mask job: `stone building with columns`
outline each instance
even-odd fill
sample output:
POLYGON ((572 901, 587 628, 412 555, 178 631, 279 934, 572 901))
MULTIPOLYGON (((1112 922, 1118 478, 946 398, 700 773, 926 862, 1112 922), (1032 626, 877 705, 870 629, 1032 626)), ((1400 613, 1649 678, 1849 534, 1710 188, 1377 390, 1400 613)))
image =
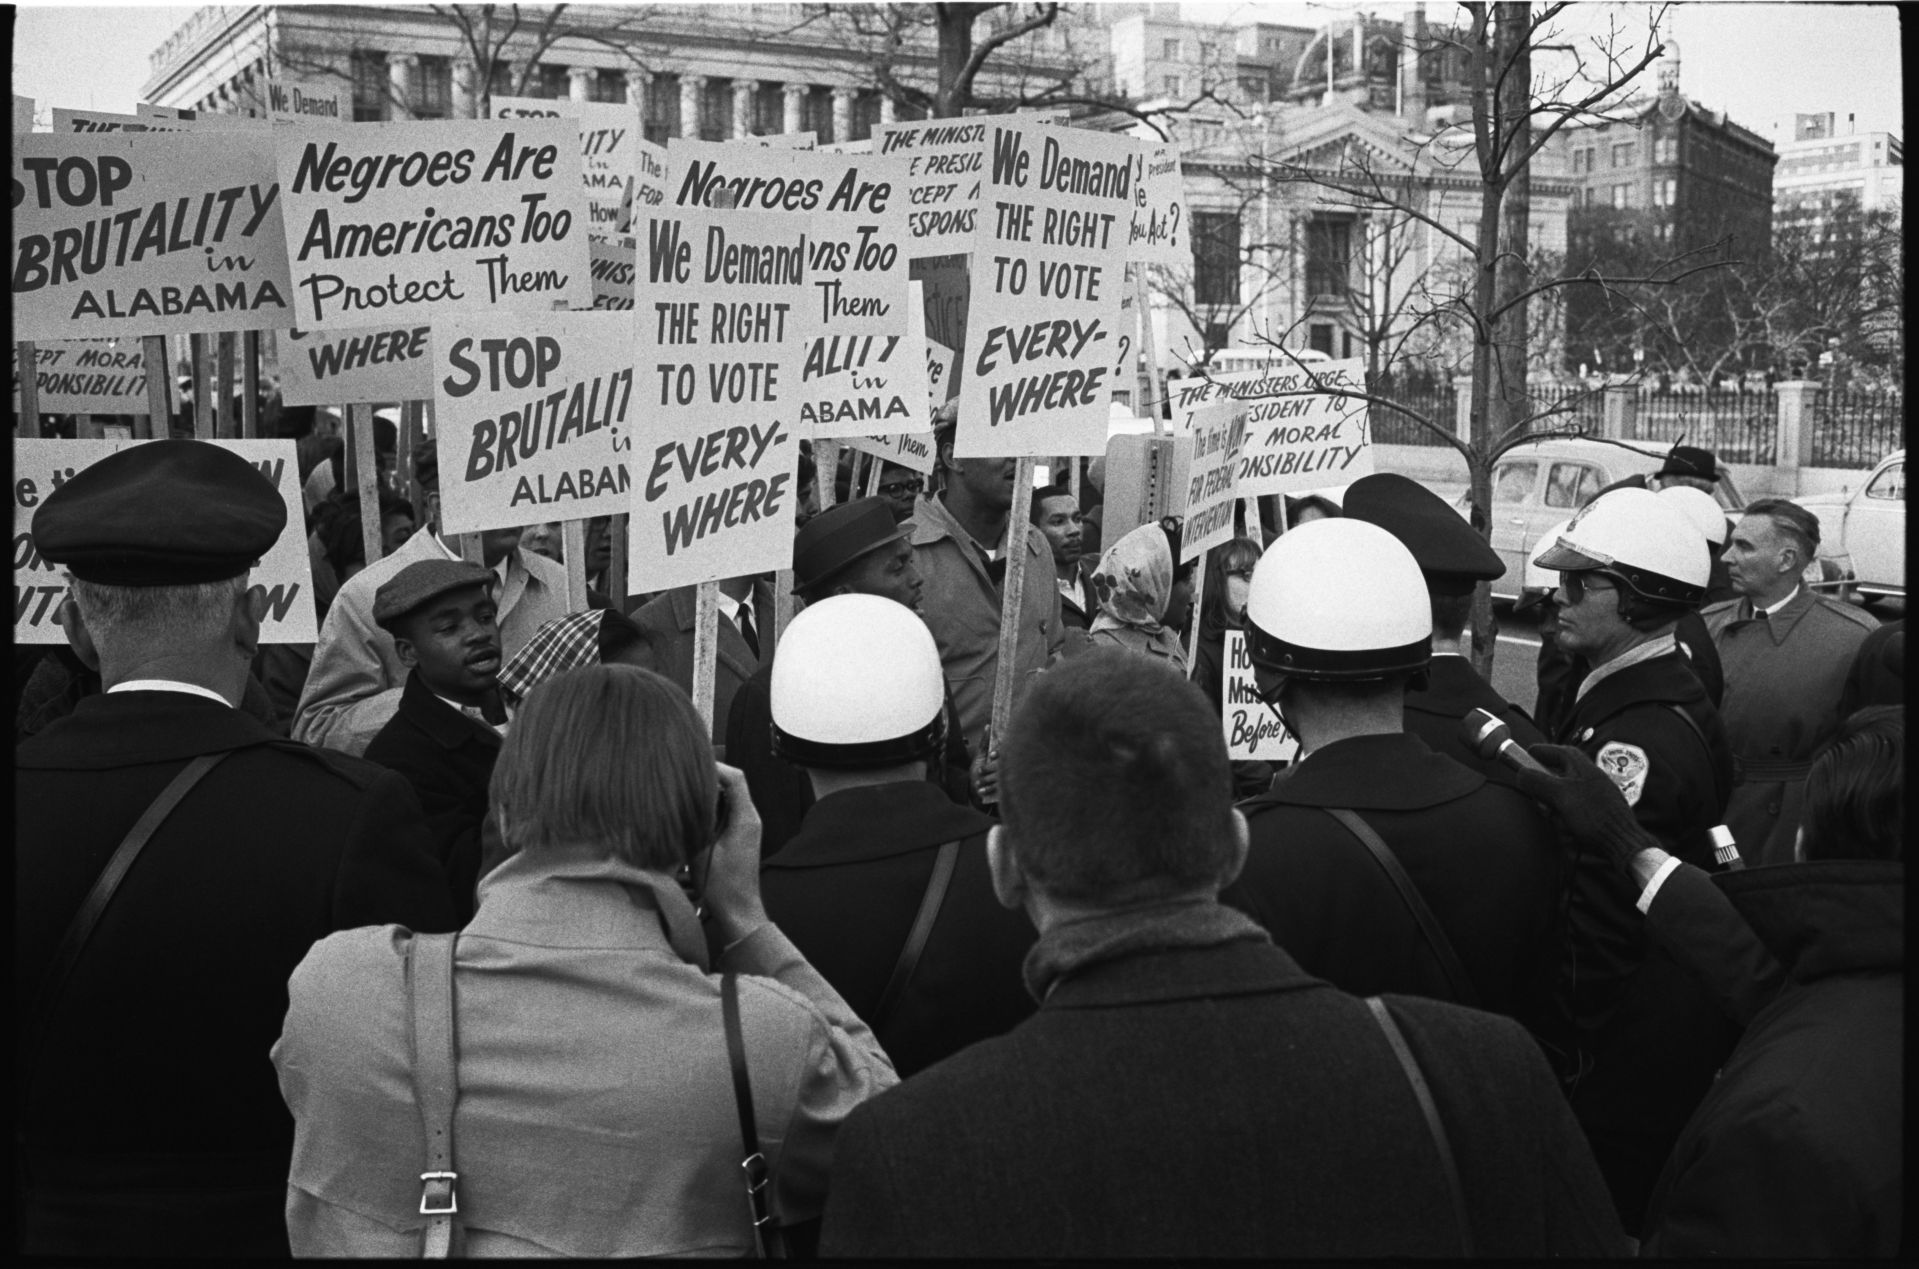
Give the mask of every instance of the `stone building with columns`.
MULTIPOLYGON (((143 98, 156 104, 213 111, 262 113, 267 78, 350 83, 358 121, 479 117, 489 93, 631 104, 641 111, 644 136, 660 144, 675 136, 714 140, 812 130, 822 143, 866 139, 880 123, 922 115, 879 91, 872 52, 830 5, 753 3, 570 6, 517 6, 520 22, 510 38, 461 24, 481 21, 472 5, 446 17, 423 5, 240 5, 203 7, 154 52, 143 98), (477 49, 498 49, 490 83, 482 83, 477 49)), ((1067 9, 1056 26, 1021 37, 1019 59, 1000 71, 990 61, 980 83, 986 92, 1017 92, 1016 78, 1035 73, 1104 73, 1104 61, 1084 66, 1082 27, 1093 18, 1067 9)), ((936 51, 916 28, 891 56, 891 72, 903 81, 931 86, 936 74, 936 51)), ((982 33, 1002 18, 1003 11, 981 18, 982 33)))

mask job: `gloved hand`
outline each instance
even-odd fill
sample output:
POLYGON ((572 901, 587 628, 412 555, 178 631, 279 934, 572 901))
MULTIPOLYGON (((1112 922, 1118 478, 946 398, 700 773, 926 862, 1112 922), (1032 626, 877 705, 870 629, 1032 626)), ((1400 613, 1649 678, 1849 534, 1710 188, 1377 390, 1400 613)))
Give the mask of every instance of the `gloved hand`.
POLYGON ((1530 747, 1528 753, 1552 774, 1546 775, 1522 769, 1515 772, 1520 790, 1555 811, 1568 836, 1578 845, 1601 852, 1624 868, 1639 851, 1660 846, 1658 840, 1640 826, 1621 791, 1581 750, 1568 746, 1541 744, 1530 747))

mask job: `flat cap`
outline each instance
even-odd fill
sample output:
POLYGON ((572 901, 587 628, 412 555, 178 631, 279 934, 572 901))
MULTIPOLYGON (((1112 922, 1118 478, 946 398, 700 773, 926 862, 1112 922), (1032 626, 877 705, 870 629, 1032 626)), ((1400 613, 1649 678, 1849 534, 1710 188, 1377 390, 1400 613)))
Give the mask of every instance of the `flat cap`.
POLYGON ((1697 447, 1676 444, 1668 453, 1656 476, 1676 475, 1712 481, 1716 479, 1716 456, 1712 451, 1697 447))
POLYGON ((223 580, 243 575, 273 546, 287 523, 286 504, 275 487, 252 463, 229 450, 203 441, 166 439, 131 445, 85 468, 48 495, 33 518, 33 534, 39 554, 86 582, 125 587, 187 586, 223 580))
POLYGON ((1344 517, 1365 521, 1387 530, 1411 552, 1433 594, 1460 595, 1469 592, 1479 580, 1498 579, 1506 571, 1503 561, 1455 509, 1419 483, 1396 473, 1379 473, 1356 480, 1347 490, 1343 502, 1344 517))
POLYGON ((410 564, 380 586, 376 592, 373 609, 373 620, 383 629, 390 630, 390 624, 446 593, 476 586, 491 587, 496 580, 493 570, 467 560, 429 559, 410 564))
POLYGON ((794 564, 794 591, 800 593, 825 581, 851 563, 900 539, 905 534, 895 522, 888 500, 877 496, 841 503, 813 517, 800 530, 795 541, 794 564))

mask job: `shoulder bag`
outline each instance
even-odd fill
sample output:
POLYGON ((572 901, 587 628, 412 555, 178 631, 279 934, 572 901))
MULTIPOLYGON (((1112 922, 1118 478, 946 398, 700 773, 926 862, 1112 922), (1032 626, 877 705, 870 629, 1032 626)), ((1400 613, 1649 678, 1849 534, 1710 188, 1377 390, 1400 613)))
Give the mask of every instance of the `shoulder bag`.
POLYGON ((1477 992, 1446 935, 1410 878, 1385 842, 1364 820, 1351 810, 1327 808, 1327 813, 1362 843, 1391 882, 1438 960, 1456 1003, 1475 1008, 1479 1007, 1477 992))

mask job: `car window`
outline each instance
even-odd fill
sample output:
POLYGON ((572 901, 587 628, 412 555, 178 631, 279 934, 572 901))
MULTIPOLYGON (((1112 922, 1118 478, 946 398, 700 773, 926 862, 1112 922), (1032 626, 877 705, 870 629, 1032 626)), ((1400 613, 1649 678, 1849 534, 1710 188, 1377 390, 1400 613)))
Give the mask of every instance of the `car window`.
POLYGON ((1871 481, 1865 492, 1868 498, 1904 500, 1904 463, 1891 464, 1871 481))
POLYGON ((1532 462, 1512 462, 1499 467, 1495 474, 1493 498, 1495 504, 1509 504, 1528 501, 1535 485, 1538 465, 1532 462))
POLYGON ((1552 465, 1545 495, 1546 506, 1557 508, 1572 508, 1580 505, 1598 489, 1599 483, 1595 469, 1585 464, 1561 462, 1552 465))

